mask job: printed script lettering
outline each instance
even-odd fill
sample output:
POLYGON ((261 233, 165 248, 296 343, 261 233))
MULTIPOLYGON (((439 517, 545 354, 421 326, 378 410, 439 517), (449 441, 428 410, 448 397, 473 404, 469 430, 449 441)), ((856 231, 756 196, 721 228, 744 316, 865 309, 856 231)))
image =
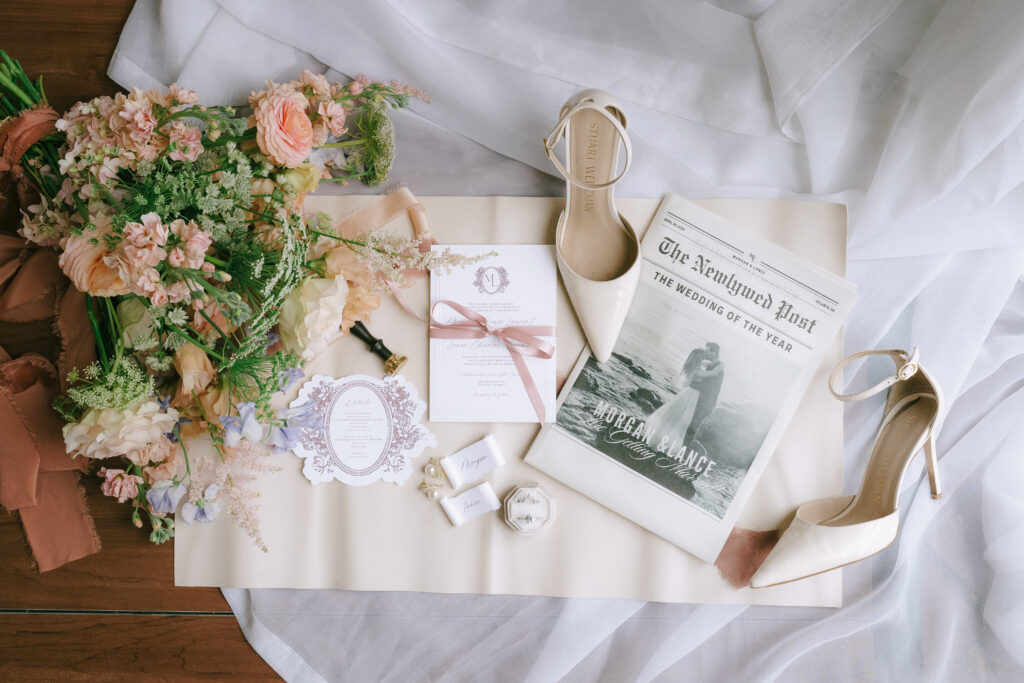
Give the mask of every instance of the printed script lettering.
POLYGON ((709 472, 717 464, 700 451, 686 447, 680 440, 663 437, 658 444, 658 450, 653 450, 646 444, 653 434, 647 425, 646 419, 630 415, 602 400, 595 406, 590 427, 598 431, 605 425, 609 428, 604 437, 606 443, 620 446, 628 451, 632 459, 638 462, 647 461, 659 468, 667 470, 681 479, 693 481, 709 472))

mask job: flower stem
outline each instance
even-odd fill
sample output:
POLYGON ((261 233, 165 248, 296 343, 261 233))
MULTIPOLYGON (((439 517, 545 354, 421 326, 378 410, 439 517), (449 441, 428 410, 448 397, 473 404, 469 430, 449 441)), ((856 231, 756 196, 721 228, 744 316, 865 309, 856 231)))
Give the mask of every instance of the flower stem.
POLYGON ((322 145, 314 147, 314 149, 337 148, 350 148, 360 146, 364 144, 366 139, 364 138, 355 138, 345 141, 330 143, 326 143, 322 145))
POLYGON ((170 327, 169 329, 172 333, 176 334, 204 351, 208 354, 216 358, 222 362, 226 362, 226 358, 184 332, 177 327, 170 327))
POLYGON ((109 365, 106 351, 100 331, 98 323, 93 310, 93 303, 91 295, 86 294, 86 299, 87 311, 90 322, 99 351, 99 359, 103 368, 105 373, 109 371, 109 365))

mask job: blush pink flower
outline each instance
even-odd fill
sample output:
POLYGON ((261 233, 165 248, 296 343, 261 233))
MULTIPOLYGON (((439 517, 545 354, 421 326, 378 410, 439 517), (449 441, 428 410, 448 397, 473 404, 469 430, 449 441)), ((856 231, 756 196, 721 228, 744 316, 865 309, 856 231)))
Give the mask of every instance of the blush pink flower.
POLYGON ((127 474, 124 470, 103 468, 98 473, 105 479, 100 487, 103 494, 112 497, 116 497, 119 503, 123 503, 138 496, 138 484, 144 480, 136 475, 127 474))
POLYGON ((188 125, 180 121, 175 121, 171 126, 169 132, 169 158, 178 161, 195 161, 204 150, 201 140, 201 132, 199 128, 188 125))
POLYGON ((170 95, 175 102, 184 105, 190 105, 198 103, 198 96, 195 91, 188 89, 182 88, 176 83, 172 83, 169 89, 170 95))
POLYGON ((152 113, 152 103, 144 94, 137 90, 133 90, 132 94, 126 99, 118 116, 128 122, 128 134, 132 141, 140 148, 147 143, 152 135, 156 125, 156 119, 152 113))
POLYGON ((150 303, 154 306, 162 306, 169 302, 169 298, 165 288, 160 287, 149 296, 150 303))
POLYGON ((187 260, 191 267, 195 268, 204 266, 204 256, 212 243, 212 239, 209 233, 199 230, 188 239, 184 244, 184 249, 187 260))
POLYGON ((327 124, 331 134, 337 137, 341 137, 347 130, 345 126, 346 114, 344 107, 340 103, 330 100, 329 101, 320 103, 317 112, 327 124))
POLYGON ((171 284, 166 287, 166 294, 170 302, 177 303, 188 299, 193 295, 187 283, 183 281, 178 281, 171 284))
POLYGON ((301 86, 310 88, 312 92, 313 96, 320 98, 329 98, 331 95, 331 88, 329 83, 323 74, 316 74, 304 68, 300 74, 299 83, 301 86))
POLYGON ((179 247, 175 247, 168 252, 168 263, 174 267, 182 267, 185 263, 185 255, 183 250, 179 247))
POLYGON ((126 222, 123 232, 125 239, 136 247, 146 247, 154 244, 160 246, 165 245, 169 234, 167 226, 163 225, 159 215, 153 212, 142 215, 140 222, 126 222))
POLYGON ((148 297, 160 289, 160 276, 158 271, 154 268, 144 268, 131 272, 135 277, 128 283, 133 292, 148 297))
POLYGON ((186 222, 180 218, 171 223, 170 229, 182 242, 181 246, 172 250, 174 260, 170 265, 183 266, 194 269, 201 269, 205 265, 204 261, 206 253, 212 243, 212 237, 208 232, 204 231, 193 221, 186 222))
POLYGON ((313 134, 311 121, 305 111, 307 102, 303 94, 288 86, 274 84, 268 81, 268 89, 252 95, 250 99, 257 132, 257 143, 261 151, 268 156, 273 163, 289 168, 297 167, 311 155, 313 134))

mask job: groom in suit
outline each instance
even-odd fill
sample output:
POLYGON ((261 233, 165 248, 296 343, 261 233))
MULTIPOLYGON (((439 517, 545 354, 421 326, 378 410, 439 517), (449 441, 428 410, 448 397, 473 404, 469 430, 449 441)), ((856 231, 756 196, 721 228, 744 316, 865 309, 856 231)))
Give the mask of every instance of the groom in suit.
POLYGON ((705 347, 707 358, 707 365, 702 369, 696 371, 690 385, 698 391, 698 399, 690 422, 686 432, 684 443, 688 445, 692 443, 694 435, 704 420, 715 408, 721 388, 724 375, 724 365, 719 358, 719 344, 712 342, 708 342, 705 347))

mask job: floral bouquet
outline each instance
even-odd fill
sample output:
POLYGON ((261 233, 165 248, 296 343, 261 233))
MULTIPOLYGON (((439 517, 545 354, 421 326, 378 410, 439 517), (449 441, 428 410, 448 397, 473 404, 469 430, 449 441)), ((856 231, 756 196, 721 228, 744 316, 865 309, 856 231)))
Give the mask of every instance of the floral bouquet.
MULTIPOLYGON (((19 158, 20 175, 40 196, 26 211, 19 234, 31 242, 58 251, 60 269, 86 295, 98 361, 70 373, 67 391, 54 406, 67 421, 63 437, 69 454, 103 461, 101 491, 131 505, 133 523, 141 528, 147 514, 155 544, 174 536, 172 514, 180 508, 184 521, 212 521, 224 506, 262 548, 249 483, 256 472, 267 470, 266 449, 289 450, 312 418, 301 411, 275 410, 271 399, 303 377, 302 364, 326 346, 327 337, 365 317, 379 304, 379 295, 408 268, 446 267, 460 262, 456 255, 421 253, 418 241, 370 236, 353 241, 333 232, 329 216, 303 216, 303 198, 324 182, 379 184, 387 178, 395 154, 394 129, 388 112, 423 94, 401 84, 374 82, 362 77, 342 85, 304 70, 296 82, 268 85, 250 97, 251 115, 243 117, 230 107, 199 105, 195 92, 172 85, 168 91, 136 90, 77 103, 19 158), (211 441, 217 458, 189 458, 188 442, 197 436, 211 441)), ((47 109, 41 80, 31 82, 18 63, 0 51, 0 127, 23 125, 47 109)))

